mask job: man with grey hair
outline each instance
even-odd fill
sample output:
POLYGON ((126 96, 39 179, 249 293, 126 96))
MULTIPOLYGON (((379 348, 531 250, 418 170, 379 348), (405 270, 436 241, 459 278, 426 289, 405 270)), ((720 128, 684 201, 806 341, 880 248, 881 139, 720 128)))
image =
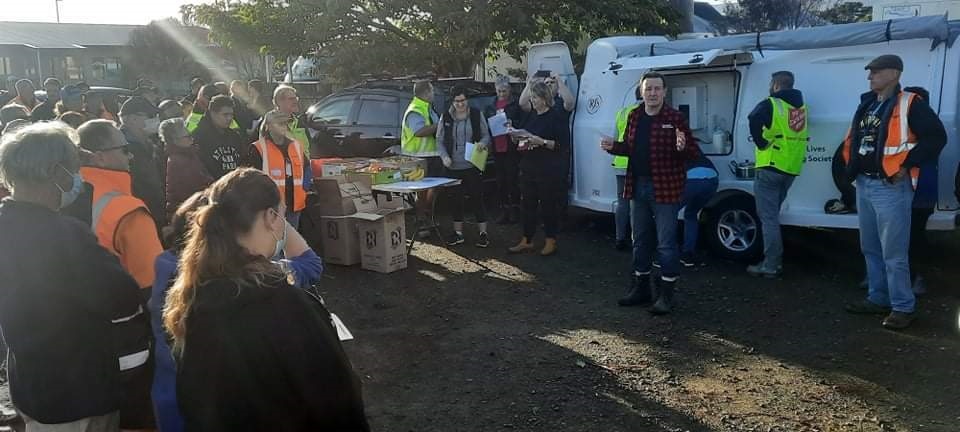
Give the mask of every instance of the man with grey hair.
MULTIPOLYGON (((497 168, 497 183, 499 202, 501 213, 496 223, 501 224, 511 224, 519 222, 520 218, 519 168, 520 154, 517 150, 517 146, 508 135, 493 136, 493 151, 497 168)), ((501 113, 505 115, 509 125, 518 129, 522 128, 526 114, 519 105, 518 101, 512 94, 509 77, 501 75, 496 78, 495 86, 497 95, 496 100, 485 109, 485 117, 489 119, 501 113)))
POLYGON ((88 228, 75 219, 62 215, 57 211, 75 199, 82 184, 74 132, 62 123, 50 122, 28 126, 0 139, 0 179, 14 194, 0 203, 0 278, 5 282, 0 287, 0 328, 11 355, 8 369, 11 396, 24 418, 27 431, 117 431, 119 426, 119 411, 124 396, 116 348, 122 344, 112 320, 129 315, 141 306, 136 284, 120 265, 117 258, 101 247, 88 228))
MULTIPOLYGON (((130 169, 132 155, 124 135, 110 120, 91 120, 78 129, 80 146, 86 151, 80 172, 84 180, 93 187, 89 202, 77 203, 91 206, 90 225, 97 237, 101 246, 119 258, 122 267, 133 277, 145 300, 149 298, 155 275, 154 264, 162 249, 155 223, 143 201, 133 196, 130 169)), ((150 398, 150 385, 152 381, 150 366, 150 329, 143 308, 123 316, 130 327, 130 337, 120 345, 121 357, 120 365, 125 393, 121 409, 120 424, 122 429, 151 429, 155 427, 150 398), (131 328, 139 323, 147 326, 145 335, 131 328)))
MULTIPOLYGON (((288 127, 291 134, 292 138, 300 142, 304 150, 305 155, 309 158, 311 154, 311 137, 315 136, 317 132, 308 128, 306 116, 301 111, 299 100, 296 89, 290 86, 281 84, 274 90, 273 97, 273 102, 275 110, 288 115, 292 120, 288 127)), ((259 129, 259 121, 254 128, 255 131, 259 129)))

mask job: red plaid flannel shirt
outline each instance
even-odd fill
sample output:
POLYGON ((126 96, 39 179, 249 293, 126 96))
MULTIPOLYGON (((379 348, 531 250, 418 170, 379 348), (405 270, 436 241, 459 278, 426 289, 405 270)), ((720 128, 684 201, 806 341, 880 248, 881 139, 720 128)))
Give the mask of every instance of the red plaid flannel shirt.
MULTIPOLYGON (((650 155, 649 161, 654 189, 655 201, 660 204, 673 204, 681 201, 686 179, 687 161, 699 158, 700 149, 688 126, 683 114, 665 104, 659 113, 652 118, 649 141, 650 155), (686 148, 682 151, 676 151, 676 132, 686 133, 686 148)), ((628 157, 633 155, 638 119, 645 111, 642 105, 631 112, 628 122, 625 141, 615 143, 611 154, 628 157)), ((623 198, 632 199, 634 176, 628 166, 623 194, 623 198)))

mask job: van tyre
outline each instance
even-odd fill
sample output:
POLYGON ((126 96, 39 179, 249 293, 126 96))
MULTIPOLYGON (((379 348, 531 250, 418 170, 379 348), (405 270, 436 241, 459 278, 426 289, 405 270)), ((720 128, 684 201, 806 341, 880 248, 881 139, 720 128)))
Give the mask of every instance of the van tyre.
POLYGON ((752 196, 744 194, 726 198, 709 209, 707 227, 701 232, 707 236, 710 247, 714 254, 722 258, 743 262, 753 262, 762 255, 762 237, 760 221, 755 208, 755 202, 752 196))

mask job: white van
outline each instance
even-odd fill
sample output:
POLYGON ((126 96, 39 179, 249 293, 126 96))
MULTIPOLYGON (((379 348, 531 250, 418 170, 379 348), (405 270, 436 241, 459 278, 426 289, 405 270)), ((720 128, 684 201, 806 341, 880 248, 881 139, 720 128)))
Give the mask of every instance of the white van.
POLYGON ((613 212, 617 186, 610 156, 598 147, 602 135, 615 136, 614 116, 622 107, 635 103, 636 82, 646 71, 655 70, 667 76, 668 104, 687 113, 690 125, 704 153, 708 155, 720 172, 720 189, 706 209, 707 229, 702 230, 717 254, 738 260, 756 257, 762 249, 751 180, 738 178, 729 167, 731 162, 754 161, 755 147, 750 136, 747 115, 759 101, 768 96, 771 73, 781 70, 791 70, 809 108, 809 144, 805 166, 790 191, 781 212, 782 224, 808 227, 857 228, 857 214, 826 214, 824 203, 840 196, 830 170, 834 154, 844 137, 863 92, 869 91, 864 65, 881 54, 898 54, 906 64, 901 80, 903 86, 921 86, 930 92, 930 105, 937 111, 948 132, 948 143, 939 157, 938 208, 927 224, 930 230, 954 230, 958 206, 954 184, 960 153, 960 139, 957 134, 960 97, 957 72, 960 68, 960 49, 952 44, 960 31, 960 21, 949 23, 945 17, 922 17, 880 22, 861 23, 703 39, 670 41, 662 37, 613 37, 596 40, 589 46, 582 77, 576 77, 568 48, 562 41, 536 45, 528 52, 527 73, 545 69, 559 72, 579 99, 572 120, 573 180, 570 198, 572 205, 600 212, 613 212))

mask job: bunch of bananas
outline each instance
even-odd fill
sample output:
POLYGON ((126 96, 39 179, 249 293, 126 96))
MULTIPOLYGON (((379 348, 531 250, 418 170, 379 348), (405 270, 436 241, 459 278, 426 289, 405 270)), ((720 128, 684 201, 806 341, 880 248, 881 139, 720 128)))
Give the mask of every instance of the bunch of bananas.
POLYGON ((422 167, 417 166, 417 168, 403 175, 404 179, 408 181, 416 181, 421 179, 425 177, 425 172, 422 167))

